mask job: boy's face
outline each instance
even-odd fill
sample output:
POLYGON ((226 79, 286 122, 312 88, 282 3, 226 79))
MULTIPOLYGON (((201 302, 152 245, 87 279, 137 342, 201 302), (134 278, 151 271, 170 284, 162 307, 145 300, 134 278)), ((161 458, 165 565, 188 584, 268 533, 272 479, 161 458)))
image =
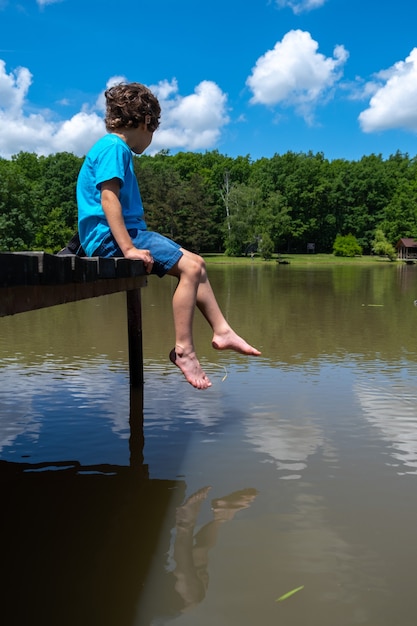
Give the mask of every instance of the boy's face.
POLYGON ((151 144, 153 136, 153 131, 148 130, 148 126, 145 124, 141 124, 138 128, 130 129, 128 140, 127 142, 131 150, 136 154, 142 154, 146 149, 151 144))

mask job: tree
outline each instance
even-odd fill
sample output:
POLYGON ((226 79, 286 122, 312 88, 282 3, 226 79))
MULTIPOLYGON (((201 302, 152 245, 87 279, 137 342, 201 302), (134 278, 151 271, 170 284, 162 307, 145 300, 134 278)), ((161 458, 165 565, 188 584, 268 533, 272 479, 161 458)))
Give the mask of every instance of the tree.
POLYGON ((259 213, 259 209, 261 202, 260 193, 258 189, 242 184, 235 184, 231 186, 228 200, 229 206, 229 218, 226 222, 227 226, 225 237, 225 253, 230 256, 237 256, 243 254, 248 245, 256 241, 258 233, 258 224, 257 220, 259 213))
POLYGON ((259 253, 264 260, 271 260, 274 250, 274 245, 272 240, 268 233, 263 233, 260 238, 258 248, 259 253))
POLYGON ((292 225, 291 210, 287 205, 286 200, 282 193, 278 191, 269 193, 265 201, 261 206, 258 217, 259 229, 261 233, 269 235, 274 245, 274 249, 278 249, 283 246, 288 246, 292 230, 292 225))
POLYGON ((36 249, 46 251, 54 254, 64 247, 66 243, 70 240, 76 229, 75 227, 71 227, 66 224, 65 215, 60 206, 51 210, 48 215, 48 222, 37 226, 34 243, 36 249))
POLYGON ((394 261, 397 256, 394 246, 390 243, 388 241, 384 233, 381 229, 377 229, 375 233, 375 237, 372 243, 372 249, 374 253, 380 256, 386 256, 390 261, 394 261))
POLYGON ((59 220, 63 219, 66 226, 72 231, 76 230, 77 224, 77 212, 76 189, 77 177, 83 161, 84 160, 68 152, 62 152, 44 157, 40 157, 40 162, 42 175, 41 180, 42 205, 44 213, 44 219, 43 224, 48 223, 50 213, 58 208, 59 220))
POLYGON ((32 204, 31 197, 31 186, 29 181, 24 177, 16 164, 0 158, 0 250, 5 251, 9 250, 13 251, 25 249, 29 250, 33 249, 36 229, 36 211, 32 204))
POLYGON ((354 235, 350 234, 345 236, 337 235, 333 248, 333 252, 335 256, 352 257, 362 254, 362 249, 354 235))
POLYGON ((415 237, 417 233, 417 182, 414 180, 401 179, 398 184, 392 198, 385 208, 384 215, 384 219, 381 221, 380 226, 386 235, 389 242, 393 244, 403 237, 415 237))
MULTIPOLYGON (((177 240, 181 244, 194 250, 224 252, 234 255, 243 254, 267 235, 272 239, 274 250, 305 251, 307 243, 314 242, 321 252, 331 252, 338 233, 350 233, 363 250, 371 252, 377 229, 382 230, 388 243, 394 246, 400 237, 417 237, 417 157, 413 159, 398 152, 384 161, 380 155, 363 156, 359 161, 335 160, 330 162, 321 154, 288 152, 252 162, 249 156, 232 158, 215 151, 202 153, 180 152, 174 155, 165 150, 153 156, 135 157, 134 164, 144 202, 146 219, 149 228, 177 240)), ((76 182, 82 159, 66 152, 46 156, 21 152, 8 161, 0 158, 0 248, 5 249, 45 249, 56 251, 63 246, 77 225, 76 182)))

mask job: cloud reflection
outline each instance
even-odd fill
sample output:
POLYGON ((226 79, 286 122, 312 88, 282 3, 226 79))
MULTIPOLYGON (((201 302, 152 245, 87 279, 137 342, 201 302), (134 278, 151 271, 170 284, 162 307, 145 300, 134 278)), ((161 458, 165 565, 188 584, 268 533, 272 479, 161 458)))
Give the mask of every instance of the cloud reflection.
POLYGON ((281 479, 298 479, 302 477, 302 471, 307 468, 308 459, 317 452, 317 450, 325 445, 325 440, 320 428, 312 422, 307 420, 300 423, 281 418, 277 413, 276 409, 267 409, 262 412, 255 413, 251 419, 246 420, 246 430, 248 438, 256 450, 265 454, 275 463, 277 470, 282 471, 281 479))
POLYGON ((32 451, 31 444, 39 441, 42 432, 48 435, 49 446, 60 448, 63 455, 62 446, 67 447, 67 453, 71 456, 80 451, 71 449, 70 439, 64 435, 75 426, 92 431, 97 430, 96 421, 104 419, 110 424, 111 431, 120 439, 128 439, 130 434, 129 421, 129 392, 128 373, 124 370, 109 372, 109 365, 101 356, 87 364, 79 362, 63 363, 58 359, 47 359, 37 367, 27 366, 23 368, 19 362, 6 363, 1 369, 0 410, 0 451, 7 446, 16 446, 20 437, 25 439, 21 441, 23 452, 32 451))
POLYGON ((379 430, 383 439, 391 444, 390 453, 396 464, 405 465, 408 469, 397 473, 417 474, 417 389, 410 384, 400 380, 394 381, 390 379, 373 384, 362 382, 356 384, 354 389, 366 418, 371 425, 379 430))
POLYGON ((33 397, 32 393, 37 385, 33 378, 26 378, 25 383, 30 392, 26 394, 21 394, 21 387, 19 379, 19 370, 13 366, 2 368, 1 376, 2 380, 0 392, 0 452, 4 448, 12 445, 16 438, 25 432, 32 442, 37 442, 41 426, 41 417, 33 408, 33 397))

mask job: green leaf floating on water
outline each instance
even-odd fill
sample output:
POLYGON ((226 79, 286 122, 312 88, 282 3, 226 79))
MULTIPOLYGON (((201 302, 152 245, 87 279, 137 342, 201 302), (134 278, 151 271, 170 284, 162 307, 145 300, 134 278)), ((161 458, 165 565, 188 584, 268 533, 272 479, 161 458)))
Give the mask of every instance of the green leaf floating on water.
POLYGON ((284 594, 278 598, 277 597, 276 602, 279 602, 284 600, 290 597, 296 593, 304 588, 304 585, 302 585, 284 594))

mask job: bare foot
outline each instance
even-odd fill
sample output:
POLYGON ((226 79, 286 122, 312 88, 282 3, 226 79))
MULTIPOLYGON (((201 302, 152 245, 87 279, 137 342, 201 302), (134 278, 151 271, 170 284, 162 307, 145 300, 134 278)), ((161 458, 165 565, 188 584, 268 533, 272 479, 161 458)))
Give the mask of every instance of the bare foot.
POLYGON ((206 499, 208 493, 211 488, 212 487, 208 486, 198 490, 198 491, 190 496, 181 506, 176 509, 176 521, 178 526, 182 528, 194 527, 195 526, 202 502, 206 499))
POLYGON ((172 363, 176 365, 183 373, 187 381, 193 386, 198 389, 207 389, 213 385, 203 370, 196 356, 195 352, 191 352, 187 354, 185 352, 178 344, 170 353, 169 357, 172 363))
POLYGON ((259 356, 261 352, 249 344, 232 329, 231 328, 222 334, 216 334, 213 336, 212 347, 218 350, 224 350, 229 349, 245 355, 255 356, 259 356))
POLYGON ((212 500, 212 508, 215 521, 226 521, 231 520, 238 511, 249 507, 258 494, 257 489, 249 488, 231 493, 230 495, 212 500))

